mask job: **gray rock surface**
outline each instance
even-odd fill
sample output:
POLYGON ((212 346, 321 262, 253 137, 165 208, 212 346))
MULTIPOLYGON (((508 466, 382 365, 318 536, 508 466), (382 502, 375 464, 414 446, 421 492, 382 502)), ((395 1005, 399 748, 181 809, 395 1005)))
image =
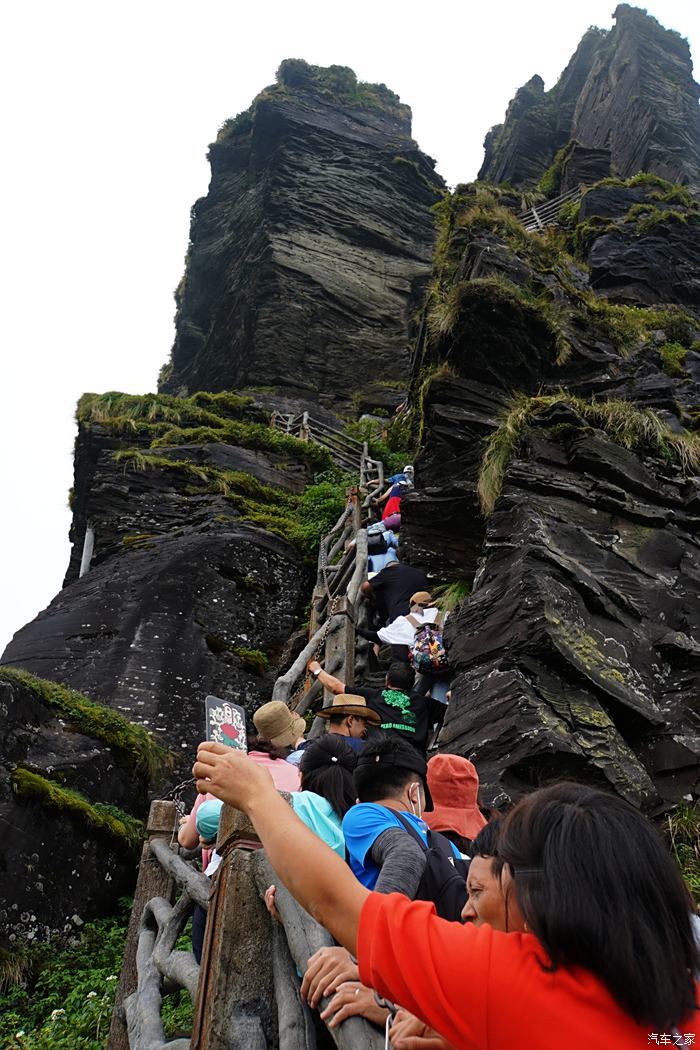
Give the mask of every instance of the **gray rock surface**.
POLYGON ((109 835, 94 832, 79 815, 60 808, 46 807, 37 799, 17 797, 10 778, 18 767, 48 778, 60 786, 77 791, 92 802, 105 803, 142 815, 146 778, 123 763, 113 749, 74 729, 38 699, 28 687, 0 678, 0 827, 2 834, 0 857, 0 942, 4 945, 77 934, 85 921, 100 912, 112 909, 117 898, 131 891, 139 849, 109 835))
MULTIPOLYGON (((642 440, 624 448, 620 424, 593 423, 580 405, 629 402, 633 411, 652 408, 673 435, 694 424, 700 401, 694 350, 700 323, 674 305, 655 315, 666 330, 645 321, 644 282, 639 280, 636 305, 607 313, 592 287, 596 273, 561 252, 543 250, 543 242, 507 226, 496 209, 490 223, 478 190, 460 187, 455 199, 450 242, 436 276, 443 285, 443 302, 457 304, 447 325, 433 301, 428 309, 428 337, 416 358, 417 380, 412 386, 411 407, 420 417, 422 444, 416 463, 416 491, 402 501, 402 547, 407 557, 436 581, 472 584, 472 593, 448 620, 446 635, 453 677, 452 698, 438 747, 467 755, 478 766, 486 805, 505 793, 510 799, 550 779, 567 776, 607 786, 646 810, 663 807, 697 790, 700 728, 694 696, 700 686, 699 481, 692 464, 684 470, 668 444, 660 450, 642 440), (549 396, 524 424, 510 416, 517 435, 505 457, 503 486, 492 513, 483 513, 477 490, 485 449, 505 417, 549 396), (682 339, 682 365, 671 375, 661 349, 672 340, 682 339)), ((648 188, 602 187, 598 198, 607 223, 649 194, 648 188)), ((646 302, 659 303, 666 286, 647 237, 635 241, 649 287, 646 302)), ((694 236, 688 225, 685 240, 666 239, 669 272, 680 272, 694 236)), ((598 212, 596 201, 584 198, 585 222, 598 212)))
POLYGON ((368 378, 400 385, 407 362, 411 319, 428 276, 434 235, 430 211, 443 183, 410 136, 410 109, 397 103, 367 106, 331 93, 313 78, 299 85, 275 84, 257 97, 248 120, 229 121, 210 150, 212 177, 208 196, 195 203, 186 271, 178 295, 177 332, 170 368, 161 388, 173 392, 228 389, 262 383, 298 397, 347 407, 354 391, 361 390, 368 378))

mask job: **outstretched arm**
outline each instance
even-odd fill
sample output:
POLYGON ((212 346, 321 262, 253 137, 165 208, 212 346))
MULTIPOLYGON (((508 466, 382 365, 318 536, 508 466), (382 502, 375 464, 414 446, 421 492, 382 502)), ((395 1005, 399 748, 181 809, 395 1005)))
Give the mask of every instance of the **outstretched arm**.
POLYGON ((345 692, 345 684, 333 676, 322 669, 318 661, 312 660, 307 665, 309 670, 314 674, 318 669, 319 673, 316 676, 323 686, 331 691, 333 694, 338 695, 345 692))
POLYGON ((301 822, 278 793, 267 771, 239 751, 210 741, 200 744, 193 772, 199 792, 207 792, 248 815, 278 876, 298 902, 342 944, 355 956, 357 949, 357 935, 361 909, 369 893, 355 878, 342 860, 301 822))

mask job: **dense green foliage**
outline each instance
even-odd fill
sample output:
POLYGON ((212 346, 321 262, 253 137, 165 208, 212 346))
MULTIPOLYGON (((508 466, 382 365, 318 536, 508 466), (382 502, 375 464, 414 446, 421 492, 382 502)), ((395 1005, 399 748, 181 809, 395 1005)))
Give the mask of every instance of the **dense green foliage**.
POLYGON ((390 421, 382 430, 377 423, 370 420, 363 420, 346 424, 345 431, 349 436, 363 442, 367 442, 369 455, 374 459, 382 460, 385 475, 388 476, 401 470, 406 463, 411 461, 410 442, 405 442, 402 436, 398 441, 399 430, 394 428, 394 420, 390 421))
MULTIPOLYGON (((74 944, 57 943, 15 946, 12 952, 0 953, 0 1047, 5 1050, 102 1050, 106 1045, 115 993, 122 960, 129 913, 85 924, 74 944)), ((163 1015, 166 1037, 172 1037, 176 1031, 190 1031, 192 1008, 188 994, 182 992, 164 1000, 163 1015)), ((188 936, 182 935, 180 947, 189 948, 188 936)))
POLYGON ((688 352, 688 348, 677 342, 665 342, 659 349, 659 353, 663 362, 664 368, 668 375, 675 377, 682 377, 686 374, 684 366, 685 360, 688 352))
POLYGON ((168 764, 169 755, 145 729, 130 722, 117 712, 96 703, 79 693, 56 683, 35 677, 24 670, 3 666, 0 670, 0 678, 27 688, 45 705, 71 724, 76 730, 102 742, 112 749, 118 762, 126 767, 145 772, 152 778, 168 764))
POLYGON ((573 139, 556 153, 552 163, 542 176, 537 186, 537 190, 547 197, 554 197, 559 193, 561 186, 561 180, 564 163, 573 148, 577 144, 573 139))

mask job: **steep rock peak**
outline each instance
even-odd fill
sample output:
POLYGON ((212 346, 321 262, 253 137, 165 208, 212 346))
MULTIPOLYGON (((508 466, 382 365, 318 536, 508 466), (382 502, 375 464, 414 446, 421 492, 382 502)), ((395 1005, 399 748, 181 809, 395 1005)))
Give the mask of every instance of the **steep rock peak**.
POLYGON ((282 62, 275 83, 261 91, 249 109, 224 124, 209 151, 212 175, 208 195, 194 204, 185 275, 177 291, 176 337, 170 362, 161 373, 160 389, 180 396, 196 390, 217 391, 264 384, 280 395, 317 400, 331 408, 348 409, 367 374, 388 387, 400 385, 406 369, 413 317, 429 275, 434 232, 430 210, 444 187, 431 159, 421 152, 411 137, 411 110, 385 85, 363 84, 347 66, 316 67, 296 58, 282 62))
POLYGON ((359 81, 351 68, 337 65, 326 67, 311 65, 302 59, 284 59, 277 70, 276 81, 258 94, 249 108, 236 116, 225 121, 218 132, 216 144, 227 143, 238 133, 251 130, 259 108, 271 103, 282 105, 291 120, 323 126, 328 124, 330 113, 335 113, 335 122, 342 120, 345 132, 354 124, 353 131, 371 137, 372 132, 393 134, 399 139, 411 139, 412 110, 385 84, 375 84, 359 81))
POLYGON ((613 13, 617 23, 609 32, 593 27, 587 31, 563 74, 551 90, 534 94, 533 87, 540 78, 532 78, 511 102, 504 123, 491 129, 485 140, 485 160, 478 177, 495 182, 507 181, 520 188, 535 187, 559 150, 573 139, 586 148, 610 150, 611 172, 627 178, 642 169, 691 186, 700 186, 700 112, 697 104, 699 89, 693 78, 689 46, 677 31, 665 28, 642 9, 623 4, 613 13))

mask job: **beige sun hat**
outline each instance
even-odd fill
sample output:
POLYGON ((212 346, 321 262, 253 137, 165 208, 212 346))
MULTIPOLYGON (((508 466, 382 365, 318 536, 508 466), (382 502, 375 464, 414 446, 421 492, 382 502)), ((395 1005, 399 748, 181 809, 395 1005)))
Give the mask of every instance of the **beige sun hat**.
POLYGON ((304 719, 290 711, 283 701, 270 701, 259 708, 253 715, 253 722, 259 734, 277 747, 293 746, 299 738, 304 735, 306 727, 304 719))
POLYGON ((331 705, 316 712, 319 717, 327 719, 335 715, 351 715, 362 718, 373 725, 381 725, 381 719, 379 714, 368 707, 365 698, 355 694, 340 694, 334 696, 331 705))

